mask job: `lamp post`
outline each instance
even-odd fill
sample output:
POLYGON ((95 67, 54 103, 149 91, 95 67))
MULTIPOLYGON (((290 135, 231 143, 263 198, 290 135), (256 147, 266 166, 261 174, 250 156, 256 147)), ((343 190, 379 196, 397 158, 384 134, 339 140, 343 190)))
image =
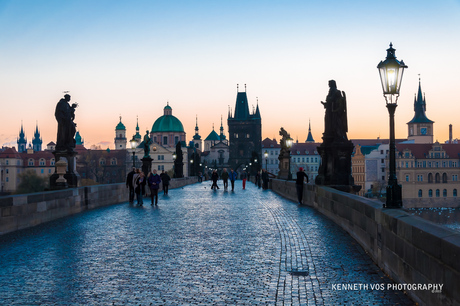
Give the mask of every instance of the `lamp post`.
POLYGON ((193 166, 194 160, 192 157, 190 160, 190 176, 193 176, 194 174, 194 170, 193 166))
POLYGON ((286 145, 289 150, 289 165, 288 176, 288 180, 292 180, 291 167, 291 155, 290 148, 291 148, 293 143, 293 139, 289 137, 289 138, 286 139, 286 145))
POLYGON ((387 52, 387 56, 385 60, 380 62, 377 67, 379 70, 383 92, 386 102, 386 106, 388 110, 390 119, 390 140, 389 149, 390 159, 388 185, 386 189, 386 203, 383 207, 390 208, 398 208, 402 207, 402 187, 397 181, 396 171, 395 148, 395 139, 394 116, 398 98, 404 70, 407 67, 402 60, 398 61, 395 55, 395 50, 390 42, 390 48, 386 50, 387 52))
POLYGON ((266 171, 268 171, 268 152, 267 149, 264 153, 264 156, 266 160, 266 171))
POLYGON ((132 150, 133 158, 133 168, 137 167, 135 165, 135 150, 137 145, 137 141, 136 141, 133 136, 133 138, 134 139, 130 140, 130 145, 132 150))
POLYGON ((175 165, 175 161, 177 157, 176 153, 175 152, 172 154, 173 160, 173 178, 177 177, 176 176, 175 165))

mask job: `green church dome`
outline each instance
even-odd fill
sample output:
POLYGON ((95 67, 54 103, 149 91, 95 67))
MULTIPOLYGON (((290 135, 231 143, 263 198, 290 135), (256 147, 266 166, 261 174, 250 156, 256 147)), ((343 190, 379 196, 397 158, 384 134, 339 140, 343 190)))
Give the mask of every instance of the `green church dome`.
POLYGON ((120 117, 120 121, 116 127, 116 130, 126 130, 126 129, 125 125, 121 122, 121 115, 120 117))
POLYGON ((163 132, 185 132, 182 124, 181 121, 174 116, 172 114, 172 109, 169 105, 169 102, 168 104, 164 109, 164 115, 158 118, 154 123, 151 131, 152 133, 163 132))

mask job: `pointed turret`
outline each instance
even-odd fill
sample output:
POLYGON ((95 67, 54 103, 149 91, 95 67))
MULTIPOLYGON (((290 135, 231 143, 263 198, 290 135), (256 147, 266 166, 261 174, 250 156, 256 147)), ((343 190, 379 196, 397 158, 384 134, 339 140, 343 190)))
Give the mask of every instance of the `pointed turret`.
POLYGON ((138 118, 137 116, 136 132, 136 134, 132 137, 137 141, 138 145, 142 140, 142 137, 139 132, 138 118))
POLYGON ((196 122, 195 131, 195 135, 193 137, 194 140, 200 140, 201 138, 201 136, 199 134, 199 130, 197 120, 197 115, 196 118, 196 122))
POLYGON ((26 152, 27 148, 27 139, 25 136, 25 134, 23 128, 23 124, 21 120, 21 128, 19 133, 19 137, 17 140, 18 147, 18 151, 19 153, 26 152))
POLYGON ((313 137, 311 133, 311 123, 309 119, 309 127, 308 134, 307 138, 306 143, 314 143, 314 141, 313 137))
POLYGON ((414 123, 431 123, 435 122, 427 118, 426 113, 425 115, 426 109, 426 102, 425 97, 422 96, 421 83, 419 78, 419 85, 418 92, 416 98, 414 98, 414 111, 415 113, 413 119, 407 124, 414 123))
POLYGON ((426 99, 422 94, 420 78, 419 79, 419 85, 417 94, 414 98, 414 111, 415 113, 413 119, 407 123, 408 125, 408 140, 412 140, 416 143, 433 143, 433 139, 434 131, 433 127, 434 121, 428 119, 425 112, 426 110, 426 99))
POLYGON ((254 117, 256 119, 261 119, 261 117, 259 109, 258 101, 258 97, 255 99, 257 99, 256 112, 255 110, 254 117))
POLYGON ((34 138, 32 139, 33 151, 36 152, 41 151, 42 142, 43 142, 40 136, 40 133, 38 129, 38 123, 36 123, 36 129, 34 134, 34 138))

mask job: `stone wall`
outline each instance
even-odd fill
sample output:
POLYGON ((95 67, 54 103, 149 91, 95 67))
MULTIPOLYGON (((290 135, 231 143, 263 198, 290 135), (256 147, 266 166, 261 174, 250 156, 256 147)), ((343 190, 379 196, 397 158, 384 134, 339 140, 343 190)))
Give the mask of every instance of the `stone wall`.
MULTIPOLYGON (((407 294, 415 301, 422 305, 460 305, 460 233, 455 231, 411 215, 400 209, 383 209, 381 203, 373 200, 350 194, 341 192, 331 188, 307 184, 304 188, 304 204, 311 206, 331 219, 349 233, 364 249, 371 257, 392 279, 401 284, 443 284, 442 293, 433 293, 429 290, 406 290, 407 294)), ((273 179, 271 187, 274 191, 287 198, 297 202, 294 182, 273 179)))
MULTIPOLYGON (((0 197, 0 235, 10 232, 30 227, 87 210, 128 201, 128 191, 124 183, 118 184, 98 185, 53 191, 0 197)), ((197 182, 197 177, 190 177, 188 178, 172 179, 170 182, 170 189, 179 188, 186 185, 192 184, 197 182)))

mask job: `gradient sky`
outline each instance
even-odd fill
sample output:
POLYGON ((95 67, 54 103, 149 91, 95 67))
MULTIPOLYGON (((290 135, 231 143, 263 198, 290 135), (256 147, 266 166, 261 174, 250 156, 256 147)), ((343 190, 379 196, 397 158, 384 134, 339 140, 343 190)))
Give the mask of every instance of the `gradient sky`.
POLYGON ((79 103, 75 121, 87 147, 96 144, 113 148, 114 130, 121 115, 129 139, 134 135, 137 116, 142 135, 162 113, 168 100, 175 116, 182 120, 189 142, 193 135, 197 115, 200 134, 204 139, 212 130, 212 124, 218 130, 223 115, 225 134, 229 131, 226 122, 229 104, 234 109, 238 83, 242 92, 246 83, 249 103, 255 106, 258 98, 262 121, 262 137, 279 138, 278 131, 282 125, 293 138, 303 142, 307 136, 309 119, 315 140, 320 142, 324 126, 324 109, 321 103, 328 93, 328 80, 335 79, 339 89, 346 92, 348 105, 349 138, 388 138, 389 122, 376 65, 386 57, 386 50, 392 41, 397 57, 408 65, 403 80, 396 115, 396 138, 407 138, 407 122, 413 118, 413 102, 420 78, 427 103, 427 117, 434 121, 435 140, 442 142, 448 139, 448 125, 453 124, 454 138, 459 138, 460 84, 460 0, 416 1, 171 1, 60 0, 0 0, 0 144, 14 146, 22 123, 30 142, 37 122, 45 145, 56 138, 57 124, 54 117, 54 107, 65 91, 70 91, 73 101, 79 103))

